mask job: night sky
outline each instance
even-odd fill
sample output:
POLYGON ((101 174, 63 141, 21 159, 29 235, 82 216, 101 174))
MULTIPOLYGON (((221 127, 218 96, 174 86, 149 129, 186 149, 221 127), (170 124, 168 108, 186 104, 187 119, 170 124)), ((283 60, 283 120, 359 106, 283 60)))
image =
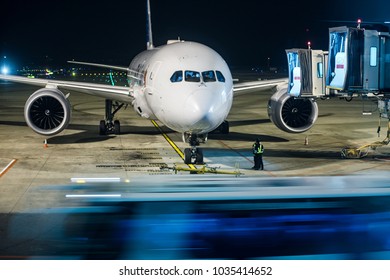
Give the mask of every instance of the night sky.
MULTIPOLYGON (((370 21, 381 22, 390 20, 390 2, 386 0, 323 1, 295 0, 286 5, 285 1, 271 0, 264 1, 247 0, 227 1, 217 0, 151 0, 153 37, 155 46, 165 44, 168 39, 180 38, 187 41, 195 41, 208 45, 222 55, 231 67, 266 66, 269 57, 271 66, 286 65, 285 49, 297 47, 305 49, 307 41, 311 41, 312 48, 327 50, 328 46, 328 28, 343 25, 355 26, 356 19, 361 18, 366 22, 370 21), (352 21, 346 23, 334 21, 352 21)), ((56 1, 7 1, 1 3, 1 60, 6 55, 8 63, 20 66, 33 64, 40 65, 47 63, 63 65, 70 59, 127 66, 135 55, 146 48, 146 0, 110 1, 89 1, 78 0, 56 1)))

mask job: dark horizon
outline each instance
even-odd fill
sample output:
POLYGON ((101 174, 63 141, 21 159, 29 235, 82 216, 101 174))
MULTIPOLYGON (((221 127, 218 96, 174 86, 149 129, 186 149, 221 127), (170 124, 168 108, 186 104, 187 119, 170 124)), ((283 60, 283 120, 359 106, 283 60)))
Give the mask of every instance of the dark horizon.
MULTIPOLYGON (((294 48, 305 48, 309 40, 313 49, 328 49, 328 28, 343 25, 355 26, 356 18, 362 18, 364 22, 386 22, 386 9, 390 4, 382 0, 371 1, 369 5, 361 0, 354 1, 353 5, 343 1, 332 0, 322 7, 318 3, 306 0, 294 1, 281 5, 273 1, 263 3, 253 0, 244 0, 234 4, 219 0, 182 1, 178 0, 162 1, 151 0, 153 37, 155 46, 164 45, 168 39, 179 39, 200 42, 216 50, 227 62, 232 67, 272 66, 280 67, 286 64, 285 49, 294 48)), ((116 1, 114 6, 87 0, 80 2, 72 0, 53 4, 49 1, 38 1, 21 4, 15 1, 6 0, 3 6, 1 45, 1 58, 16 67, 49 63, 56 65, 65 65, 67 60, 74 59, 102 63, 127 66, 133 57, 146 48, 146 0, 128 1, 116 1)))

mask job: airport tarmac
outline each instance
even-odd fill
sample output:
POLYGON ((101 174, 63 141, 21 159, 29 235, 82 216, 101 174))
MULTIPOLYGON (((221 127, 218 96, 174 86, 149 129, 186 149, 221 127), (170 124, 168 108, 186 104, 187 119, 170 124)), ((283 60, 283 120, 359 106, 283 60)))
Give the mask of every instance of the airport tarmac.
MULTIPOLYGON (((45 137, 36 134, 25 124, 23 110, 26 99, 39 88, 7 82, 0 82, 0 170, 3 170, 0 179, 0 213, 22 212, 31 207, 46 207, 56 192, 34 191, 37 187, 63 185, 87 178, 116 178, 123 182, 131 182, 132 178, 142 175, 155 175, 178 176, 189 172, 172 170, 176 166, 183 166, 181 158, 162 135, 161 130, 183 151, 188 145, 183 143, 181 135, 170 130, 164 126, 158 128, 149 120, 140 118, 130 106, 116 115, 121 122, 121 135, 98 136, 98 125, 104 114, 104 100, 97 97, 71 92, 72 119, 68 129, 58 135, 47 138, 47 148, 44 144, 45 137)), ((245 177, 257 176, 261 177, 339 175, 370 174, 381 174, 390 172, 390 146, 378 148, 363 159, 342 159, 340 155, 342 147, 357 147, 371 142, 384 140, 388 123, 382 119, 382 130, 379 138, 377 133, 378 119, 375 104, 354 100, 348 103, 340 99, 318 100, 319 114, 317 122, 308 132, 301 134, 291 134, 281 131, 270 122, 267 115, 267 103, 274 90, 257 90, 235 96, 233 106, 228 118, 230 125, 230 134, 210 134, 207 144, 203 145, 206 166, 222 171, 238 172, 245 177), (264 161, 265 171, 251 170, 253 159, 251 152, 251 145, 258 136, 265 146, 264 161), (373 110, 372 115, 362 115, 363 110, 373 110)))

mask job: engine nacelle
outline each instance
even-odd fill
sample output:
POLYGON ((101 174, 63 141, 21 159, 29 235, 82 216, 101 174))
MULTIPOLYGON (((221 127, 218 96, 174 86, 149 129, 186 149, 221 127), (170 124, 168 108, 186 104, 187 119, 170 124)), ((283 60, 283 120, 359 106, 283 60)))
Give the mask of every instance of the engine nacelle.
POLYGON ((44 88, 38 90, 31 95, 26 102, 24 109, 24 113, 25 119, 29 127, 36 133, 46 136, 51 136, 59 133, 65 129, 68 125, 71 117, 71 110, 70 103, 62 92, 56 88, 44 88))
POLYGON ((291 96, 287 93, 287 88, 282 87, 271 98, 268 103, 268 115, 272 122, 280 129, 287 132, 292 133, 301 133, 306 131, 311 128, 317 119, 318 115, 318 108, 317 104, 314 99, 308 98, 298 98, 291 96))

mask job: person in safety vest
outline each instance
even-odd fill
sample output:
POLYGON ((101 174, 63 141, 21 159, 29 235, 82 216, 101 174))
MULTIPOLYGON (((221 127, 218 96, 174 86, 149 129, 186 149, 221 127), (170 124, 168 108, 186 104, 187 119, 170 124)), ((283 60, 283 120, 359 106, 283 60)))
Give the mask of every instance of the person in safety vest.
POLYGON ((262 156, 264 151, 264 147, 261 143, 259 138, 258 137, 253 145, 252 149, 254 157, 254 165, 252 168, 252 169, 259 170, 259 169, 264 170, 262 156))

